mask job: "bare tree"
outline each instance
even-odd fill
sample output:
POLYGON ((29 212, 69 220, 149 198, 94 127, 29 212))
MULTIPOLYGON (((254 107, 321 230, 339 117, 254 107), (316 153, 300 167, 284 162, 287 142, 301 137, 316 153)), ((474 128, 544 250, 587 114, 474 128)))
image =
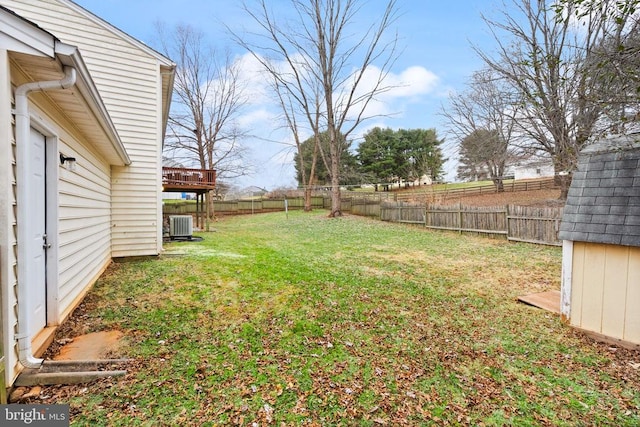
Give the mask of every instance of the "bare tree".
POLYGON ((564 4, 564 12, 560 14, 553 10, 551 1, 539 0, 511 0, 513 7, 503 14, 503 22, 485 19, 497 42, 497 54, 493 56, 477 48, 475 50, 489 67, 508 82, 518 94, 522 102, 518 115, 519 132, 530 141, 529 149, 548 153, 553 161, 561 191, 561 197, 566 198, 571 179, 571 172, 575 169, 578 154, 583 147, 607 130, 603 122, 603 104, 598 101, 598 89, 595 84, 604 69, 587 66, 588 60, 596 47, 601 45, 606 36, 609 23, 602 15, 592 14, 580 15, 575 13, 577 5, 575 0, 567 0, 564 4))
POLYGON ((574 13, 577 20, 585 20, 601 22, 602 34, 597 45, 591 50, 586 62, 586 70, 594 77, 590 82, 596 90, 597 100, 603 107, 606 119, 614 133, 623 133, 630 130, 638 130, 638 122, 640 122, 640 45, 640 0, 628 0, 624 1, 608 0, 560 0, 556 8, 556 14, 574 13), (571 3, 575 3, 576 7, 571 8, 571 3))
MULTIPOLYGON (((240 76, 239 64, 233 60, 230 54, 222 54, 205 42, 203 33, 188 26, 178 26, 169 33, 159 24, 158 30, 163 51, 176 62, 177 66, 174 88, 174 98, 169 119, 169 131, 164 149, 165 155, 179 162, 197 166, 203 169, 215 169, 219 180, 230 179, 245 175, 250 171, 245 158, 245 150, 241 143, 245 133, 238 127, 237 120, 246 101, 240 76)), ((213 197, 207 197, 212 212, 213 197)))
MULTIPOLYGON (((291 131, 296 147, 298 163, 298 170, 300 171, 301 183, 304 190, 304 211, 309 213, 312 209, 311 197, 315 179, 319 150, 319 140, 317 131, 312 133, 317 136, 314 139, 314 143, 309 170, 301 154, 303 151, 303 142, 301 139, 302 128, 298 125, 298 110, 292 101, 291 93, 284 88, 277 79, 274 79, 273 85, 273 89, 278 99, 287 128, 291 131)), ((318 97, 316 97, 315 105, 316 107, 313 111, 313 127, 315 130, 319 126, 320 112, 318 97)))
POLYGON ((444 108, 442 114, 448 121, 449 131, 459 140, 462 157, 461 161, 472 162, 470 166, 475 175, 485 168, 498 193, 504 191, 503 182, 505 169, 509 161, 515 158, 514 134, 515 118, 518 108, 518 104, 505 81, 489 68, 474 73, 467 85, 467 91, 451 96, 448 107, 444 108))
MULTIPOLYGON (((307 119, 309 127, 317 137, 325 128, 329 135, 328 169, 331 177, 331 217, 341 216, 340 170, 341 136, 346 139, 367 116, 367 107, 376 96, 390 89, 384 81, 396 57, 397 34, 390 38, 384 38, 396 18, 396 0, 389 0, 375 22, 363 30, 360 36, 355 36, 351 28, 356 26, 356 18, 373 5, 362 0, 290 0, 291 8, 283 8, 292 14, 275 13, 269 8, 267 0, 258 0, 254 9, 245 4, 244 9, 256 24, 259 32, 242 37, 235 35, 236 40, 252 54, 278 83, 307 119), (314 89, 320 87, 320 98, 316 98, 314 89), (322 114, 316 114, 318 105, 322 114)), ((326 155, 319 148, 320 156, 326 155)))

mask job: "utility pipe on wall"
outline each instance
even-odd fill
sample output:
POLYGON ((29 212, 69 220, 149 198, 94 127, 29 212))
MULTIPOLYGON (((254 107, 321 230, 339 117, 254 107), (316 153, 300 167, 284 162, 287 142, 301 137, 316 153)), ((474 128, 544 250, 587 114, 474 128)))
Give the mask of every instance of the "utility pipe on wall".
POLYGON ((18 341, 19 361, 25 368, 39 368, 44 360, 34 357, 32 350, 30 325, 31 307, 29 297, 28 286, 33 283, 32 269, 28 268, 30 255, 35 251, 33 240, 29 235, 29 221, 30 199, 32 191, 31 184, 31 159, 32 155, 30 135, 30 117, 28 95, 33 92, 67 89, 76 83, 76 70, 71 67, 64 67, 65 75, 61 80, 33 82, 24 84, 16 88, 15 95, 15 127, 17 177, 17 208, 18 269, 18 329, 16 337, 18 341))

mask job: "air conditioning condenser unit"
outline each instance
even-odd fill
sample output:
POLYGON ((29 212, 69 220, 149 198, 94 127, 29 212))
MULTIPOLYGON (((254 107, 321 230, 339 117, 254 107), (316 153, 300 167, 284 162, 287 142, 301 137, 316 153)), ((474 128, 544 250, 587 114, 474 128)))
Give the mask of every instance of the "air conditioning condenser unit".
POLYGON ((171 239, 184 238, 191 239, 193 232, 193 219, 191 215, 174 215, 169 217, 169 225, 170 230, 169 234, 171 239))

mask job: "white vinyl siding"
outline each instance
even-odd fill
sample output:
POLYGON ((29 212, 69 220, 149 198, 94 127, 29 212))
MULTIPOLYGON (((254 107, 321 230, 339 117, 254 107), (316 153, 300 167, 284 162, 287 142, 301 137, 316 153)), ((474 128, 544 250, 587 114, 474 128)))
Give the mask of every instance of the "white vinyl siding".
MULTIPOLYGON (((64 320, 90 286, 111 262, 111 184, 110 167, 79 134, 71 134, 76 131, 63 128, 66 122, 64 117, 48 113, 59 113, 50 104, 42 105, 30 103, 30 111, 42 119, 53 131, 57 139, 59 152, 76 158, 76 171, 70 171, 60 165, 57 171, 47 171, 47 182, 51 182, 57 172, 58 182, 58 278, 57 283, 58 311, 54 317, 64 320)), ((4 306, 9 308, 6 330, 15 331, 17 327, 17 291, 16 268, 13 267, 11 300, 4 306)), ((11 339, 11 351, 6 351, 8 380, 10 384, 20 370, 15 340, 11 339)), ((16 211, 14 207, 11 262, 16 267, 17 255, 16 211)), ((12 194, 13 205, 16 206, 15 167, 13 171, 12 194)), ((49 137, 46 144, 52 143, 49 137)), ((15 165, 15 149, 13 155, 15 165)))
POLYGON ((73 305, 74 301, 82 295, 88 284, 91 284, 111 260, 111 186, 110 167, 85 145, 66 137, 61 139, 59 151, 77 158, 76 171, 69 171, 63 167, 59 167, 59 209, 58 213, 59 257, 59 298, 60 313, 62 317, 73 305))
POLYGON ((52 33, 62 41, 78 47, 132 162, 130 166, 112 167, 111 178, 112 203, 111 222, 112 244, 111 249, 113 257, 144 255, 157 255, 161 249, 160 218, 160 182, 162 134, 160 125, 162 112, 158 94, 161 90, 160 65, 157 59, 97 21, 56 0, 20 1, 2 0, 3 4, 52 33))
POLYGON ((2 133, 0 137, 0 158, 4 163, 0 177, 0 223, 0 273, 0 282, 2 286, 2 304, 3 346, 5 361, 5 377, 7 384, 11 384, 15 375, 15 367, 18 362, 17 353, 14 347, 13 331, 17 322, 15 308, 17 304, 17 231, 15 143, 14 138, 13 118, 11 113, 12 101, 10 78, 10 67, 8 53, 0 49, 0 86, 0 128, 2 133))
MULTIPOLYGON (((162 246, 160 192, 163 98, 163 81, 166 89, 167 79, 160 74, 160 67, 170 65, 164 58, 67 0, 0 0, 1 4, 52 34, 62 42, 77 47, 105 106, 131 162, 130 166, 113 166, 87 131, 96 122, 71 123, 67 113, 85 108, 83 104, 53 105, 50 97, 40 94, 30 96, 30 109, 46 132, 49 159, 58 165, 48 163, 47 179, 57 191, 46 195, 55 208, 53 212, 57 243, 49 254, 54 268, 48 270, 56 279, 48 281, 55 287, 49 289, 50 302, 48 321, 51 325, 66 318, 114 257, 158 254, 162 246), (57 163, 57 152, 77 158, 76 171, 70 171, 57 163)), ((0 210, 0 249, 5 363, 7 383, 11 384, 21 369, 17 355, 15 335, 17 328, 17 196, 14 130, 11 109, 12 87, 28 79, 28 73, 22 76, 13 66, 6 51, 0 51, 1 115, 0 155, 6 162, 0 177, 0 210)))

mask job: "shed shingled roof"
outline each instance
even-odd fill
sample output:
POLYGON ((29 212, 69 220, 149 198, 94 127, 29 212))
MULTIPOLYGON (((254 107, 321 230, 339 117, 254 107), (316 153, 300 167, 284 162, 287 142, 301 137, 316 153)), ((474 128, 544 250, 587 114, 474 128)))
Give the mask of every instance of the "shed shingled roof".
POLYGON ((640 247, 640 133, 603 140, 589 146, 580 153, 577 170, 574 174, 564 211, 559 233, 559 239, 567 240, 640 247))

